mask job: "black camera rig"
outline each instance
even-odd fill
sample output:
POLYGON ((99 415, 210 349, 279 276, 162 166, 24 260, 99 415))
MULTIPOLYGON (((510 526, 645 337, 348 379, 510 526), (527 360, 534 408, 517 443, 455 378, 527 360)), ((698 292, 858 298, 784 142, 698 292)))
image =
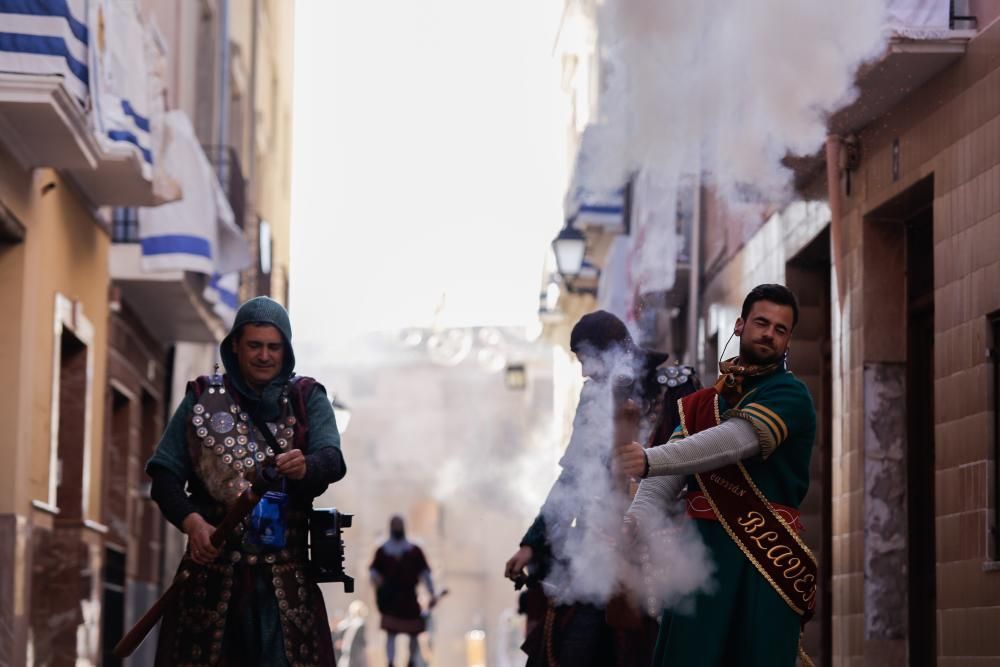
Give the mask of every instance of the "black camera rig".
POLYGON ((351 527, 353 515, 339 512, 336 508, 321 508, 311 510, 310 521, 310 560, 314 579, 319 583, 342 582, 346 593, 354 593, 354 579, 344 571, 345 549, 342 534, 342 529, 351 527))

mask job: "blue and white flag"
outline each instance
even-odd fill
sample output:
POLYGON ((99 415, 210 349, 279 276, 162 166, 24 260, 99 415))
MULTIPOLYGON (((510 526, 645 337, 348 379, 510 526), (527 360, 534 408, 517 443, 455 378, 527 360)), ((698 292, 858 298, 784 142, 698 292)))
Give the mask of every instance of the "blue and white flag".
POLYGON ((239 287, 239 273, 234 272, 224 275, 215 274, 202 294, 206 301, 212 304, 215 313, 227 327, 231 327, 238 309, 239 303, 238 291, 239 287))
POLYGON ((111 0, 90 0, 90 23, 100 31, 100 37, 90 50, 92 100, 93 104, 92 120, 96 137, 106 152, 133 152, 141 165, 143 177, 151 181, 153 177, 152 168, 155 159, 152 133, 151 116, 162 111, 162 100, 158 100, 152 87, 157 78, 152 75, 147 46, 148 36, 135 3, 115 2, 111 0))
POLYGON ((87 24, 86 0, 0 0, 0 70, 17 74, 57 76, 63 78, 63 85, 83 109, 88 99, 90 31, 87 24))
POLYGON ((143 269, 147 271, 193 271, 211 276, 236 272, 249 266, 252 260, 249 246, 240 228, 236 226, 232 209, 198 140, 190 120, 183 111, 175 110, 163 115, 165 148, 161 157, 162 167, 180 186, 183 195, 180 200, 156 206, 139 208, 139 229, 143 269))
POLYGON ((624 165, 623 145, 614 128, 603 125, 588 125, 581 136, 570 187, 564 205, 565 219, 579 229, 596 225, 622 232, 626 226, 625 215, 625 190, 628 178, 624 165))
POLYGON ((625 202, 625 193, 624 189, 609 191, 596 191, 579 188, 573 192, 566 205, 566 220, 578 228, 593 226, 624 228, 625 202))

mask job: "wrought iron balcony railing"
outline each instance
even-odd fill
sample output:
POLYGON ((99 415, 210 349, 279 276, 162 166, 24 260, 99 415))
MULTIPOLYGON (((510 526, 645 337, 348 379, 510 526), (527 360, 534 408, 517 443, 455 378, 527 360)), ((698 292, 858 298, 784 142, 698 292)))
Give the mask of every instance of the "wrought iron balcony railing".
POLYGON ((136 207, 118 207, 113 209, 112 216, 112 241, 115 243, 139 243, 138 210, 136 207))

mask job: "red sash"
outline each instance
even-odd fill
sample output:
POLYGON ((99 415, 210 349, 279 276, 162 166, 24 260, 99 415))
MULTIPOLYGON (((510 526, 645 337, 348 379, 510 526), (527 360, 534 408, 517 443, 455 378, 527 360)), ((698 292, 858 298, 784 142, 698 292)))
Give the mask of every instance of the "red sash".
MULTIPOLYGON (((742 464, 738 463, 695 476, 701 489, 700 500, 706 501, 714 516, 753 565, 805 624, 814 613, 818 570, 815 557, 797 535, 798 514, 796 510, 790 522, 783 511, 795 511, 770 503, 757 487, 742 464)), ((709 387, 679 400, 682 430, 685 436, 718 425, 721 421, 718 402, 719 397, 715 388, 709 387)))
MULTIPOLYGON (((695 519, 719 521, 707 497, 701 491, 689 491, 686 495, 687 515, 695 519)), ((793 508, 776 503, 770 503, 776 514, 780 517, 799 534, 806 530, 802 523, 799 511, 793 508)))

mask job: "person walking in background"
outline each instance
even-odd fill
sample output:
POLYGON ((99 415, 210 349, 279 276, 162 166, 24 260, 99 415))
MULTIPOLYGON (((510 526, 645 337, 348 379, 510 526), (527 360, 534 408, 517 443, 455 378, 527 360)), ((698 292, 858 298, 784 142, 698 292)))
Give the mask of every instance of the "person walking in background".
POLYGON ((376 592, 376 603, 381 616, 381 628, 387 632, 386 654, 390 667, 395 664, 395 646, 397 635, 402 634, 409 636, 409 648, 408 667, 421 667, 424 663, 417 637, 426 630, 426 618, 417 599, 417 586, 422 581, 431 597, 429 606, 433 607, 437 599, 429 565, 423 552, 419 547, 406 539, 404 519, 397 515, 391 518, 389 526, 390 536, 377 550, 370 567, 370 577, 376 592))
POLYGON ((360 600, 353 600, 348 607, 347 616, 334 626, 332 633, 335 651, 337 655, 337 667, 367 667, 366 644, 365 632, 368 609, 364 602, 360 600))

